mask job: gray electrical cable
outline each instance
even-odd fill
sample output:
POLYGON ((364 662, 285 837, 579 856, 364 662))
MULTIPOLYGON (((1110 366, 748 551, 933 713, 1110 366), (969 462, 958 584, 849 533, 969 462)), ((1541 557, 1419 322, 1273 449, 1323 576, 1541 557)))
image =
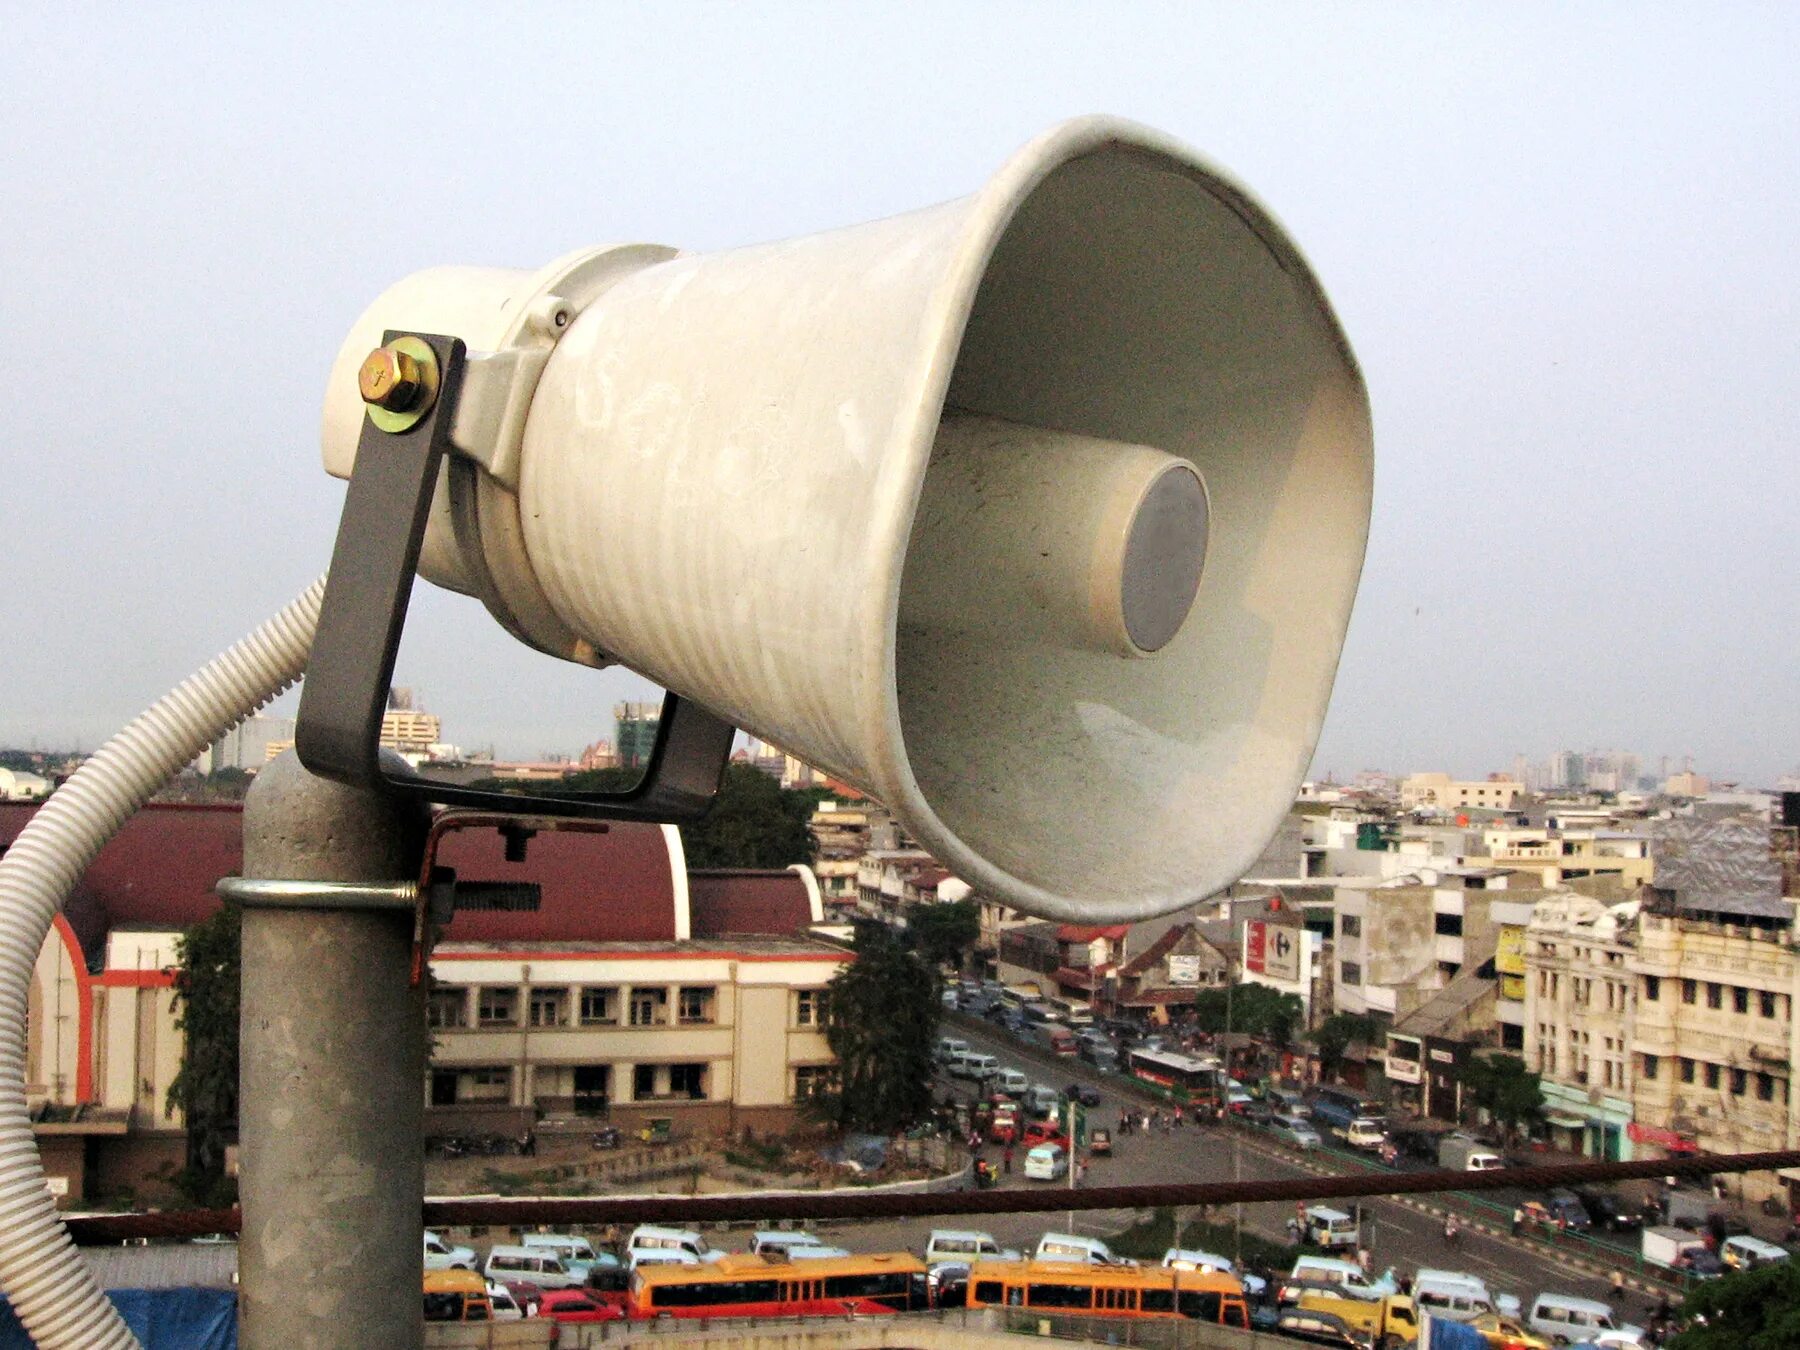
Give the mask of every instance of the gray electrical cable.
POLYGON ((115 736, 42 805, 0 860, 0 1283, 26 1330, 44 1350, 126 1350, 139 1344, 100 1288, 60 1220, 48 1189, 28 1114, 25 1086, 27 998, 36 962, 54 920, 75 882, 132 813, 214 740, 295 682, 305 670, 324 590, 322 577, 283 610, 166 695, 115 736))

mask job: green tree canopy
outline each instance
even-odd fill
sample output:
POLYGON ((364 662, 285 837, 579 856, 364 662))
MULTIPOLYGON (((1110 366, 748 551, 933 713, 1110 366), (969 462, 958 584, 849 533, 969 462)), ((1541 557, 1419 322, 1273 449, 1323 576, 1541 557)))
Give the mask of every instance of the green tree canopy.
POLYGON ((1682 1311, 1687 1318, 1705 1317, 1705 1325, 1692 1325, 1669 1342, 1669 1350, 1789 1350, 1800 1345, 1800 1261, 1789 1260, 1690 1285, 1682 1311))
POLYGON ((1246 982, 1227 988, 1206 988, 1198 991, 1195 1002, 1198 1024, 1201 1030, 1211 1033, 1230 1031, 1264 1037, 1283 1047, 1291 1041, 1294 1028, 1304 1020, 1304 1006, 1297 995, 1280 992, 1266 985, 1246 982))
POLYGON ((1539 1075, 1528 1071, 1523 1061, 1515 1055, 1496 1053, 1472 1055, 1462 1074, 1464 1088, 1476 1106, 1485 1109, 1510 1137, 1541 1116, 1544 1100, 1539 1075))
POLYGON ((680 826, 688 866, 692 868, 781 868, 798 863, 811 863, 816 851, 809 825, 813 807, 810 795, 784 790, 774 778, 747 764, 729 764, 711 809, 697 822, 680 826))
POLYGON ((933 1105, 934 1052, 941 1011, 940 980, 922 958, 877 924, 859 929, 855 959, 827 985, 825 1035, 838 1063, 836 1082, 813 1099, 815 1112, 837 1128, 887 1134, 902 1130, 930 1116, 933 1105))
POLYGON ((236 1186, 225 1176, 225 1148, 237 1126, 238 1106, 241 909, 229 900, 216 914, 188 928, 177 941, 177 967, 173 983, 176 1026, 182 1037, 182 1058, 168 1091, 168 1102, 183 1113, 187 1130, 186 1165, 176 1184, 197 1203, 208 1206, 232 1203, 236 1186))
POLYGON ((979 906, 973 899, 917 905, 907 911, 907 931, 915 948, 926 961, 934 966, 947 965, 960 969, 966 957, 980 936, 979 906))

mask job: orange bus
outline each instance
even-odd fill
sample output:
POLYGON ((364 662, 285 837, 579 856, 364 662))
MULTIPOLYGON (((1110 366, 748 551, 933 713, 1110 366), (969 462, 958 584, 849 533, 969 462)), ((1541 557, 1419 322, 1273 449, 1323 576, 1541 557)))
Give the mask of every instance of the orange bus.
POLYGON ((968 1279, 967 1306, 1030 1309, 1058 1314, 1132 1318, 1184 1318, 1248 1330, 1251 1325, 1241 1283, 1229 1275, 1207 1271, 1184 1271, 1164 1267, 1104 1266, 1052 1261, 981 1261, 973 1262, 968 1279))
POLYGON ((910 1253, 886 1253, 789 1261, 750 1254, 729 1254, 714 1263, 702 1265, 649 1264, 633 1271, 625 1300, 626 1316, 639 1320, 660 1317, 758 1317, 892 1313, 930 1308, 926 1265, 910 1253))

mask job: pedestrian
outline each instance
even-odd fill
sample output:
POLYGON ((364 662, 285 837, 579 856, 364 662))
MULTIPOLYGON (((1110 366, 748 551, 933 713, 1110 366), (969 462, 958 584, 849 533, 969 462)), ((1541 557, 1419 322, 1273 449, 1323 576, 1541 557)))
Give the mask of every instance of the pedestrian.
POLYGON ((1525 1221, 1525 1215, 1522 1205, 1516 1204, 1512 1212, 1511 1221, 1511 1232, 1515 1237, 1520 1235, 1525 1221))
POLYGON ((1301 1246, 1301 1238, 1302 1228, 1300 1223, 1297 1219, 1289 1218, 1286 1222, 1289 1245, 1296 1247, 1301 1246))
POLYGON ((1610 1280, 1615 1316, 1621 1316, 1623 1312, 1623 1298, 1625 1290, 1623 1271, 1615 1269, 1611 1272, 1610 1280))
POLYGON ((1359 1248, 1356 1255, 1357 1263, 1365 1278, 1370 1275, 1372 1264, 1372 1252, 1365 1246, 1359 1248))
POLYGON ((1173 1113, 1173 1123, 1176 1128, 1181 1127, 1183 1114, 1181 1105, 1177 1104, 1174 1108, 1173 1113))
POLYGON ((1077 1162, 1077 1171, 1076 1180, 1077 1186, 1085 1184, 1089 1166, 1089 1158, 1084 1156, 1077 1162))
POLYGON ((1013 1165, 1013 1149, 1012 1145, 1009 1141, 1003 1150, 1003 1170, 1005 1174, 1011 1174, 1013 1165))

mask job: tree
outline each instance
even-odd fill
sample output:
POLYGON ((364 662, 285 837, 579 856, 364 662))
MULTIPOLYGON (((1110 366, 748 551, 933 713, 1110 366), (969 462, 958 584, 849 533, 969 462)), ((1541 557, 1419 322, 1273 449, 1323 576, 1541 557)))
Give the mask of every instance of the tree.
POLYGON ((707 814, 695 823, 680 826, 688 866, 692 868, 783 868, 796 863, 810 863, 815 855, 815 843, 809 828, 813 802, 809 796, 784 790, 773 778, 749 765, 733 763, 727 767, 720 790, 707 814))
POLYGON ((878 924, 859 928, 854 959, 827 985, 825 1035, 838 1063, 835 1082, 812 1099, 815 1112, 839 1129, 891 1134, 927 1118, 933 1109, 934 1051, 941 1011, 940 982, 933 968, 878 924))
POLYGON ((1462 1079, 1466 1094, 1502 1126, 1509 1139, 1540 1116, 1544 1101, 1539 1075, 1527 1070, 1523 1061, 1516 1056, 1500 1053, 1472 1056, 1463 1071, 1462 1079))
POLYGON ((1800 1262, 1789 1260, 1690 1285, 1681 1312, 1695 1322, 1668 1343, 1670 1350, 1787 1350, 1800 1344, 1800 1262))
POLYGON ((967 954, 974 946, 980 935, 979 906, 974 900, 965 900, 916 905, 907 911, 907 931, 915 948, 924 960, 934 966, 950 965, 960 970, 967 954))
POLYGON ((1209 988, 1198 991, 1194 1004, 1200 1030, 1215 1034, 1230 1031, 1266 1038, 1283 1047, 1290 1042, 1294 1028, 1304 1017, 1304 1007, 1297 995, 1282 993, 1266 985, 1245 982, 1228 988, 1209 988))
POLYGON ((1333 1077, 1341 1065, 1349 1045, 1355 1041, 1371 1042, 1377 1031, 1376 1019, 1367 1015, 1334 1013, 1323 1021, 1313 1037, 1318 1047, 1322 1077, 1333 1077))
POLYGON ((176 1026, 182 1037, 182 1060, 168 1090, 168 1102, 182 1112, 187 1130, 186 1165, 175 1181, 179 1188, 199 1205, 226 1205, 235 1201, 235 1184, 225 1176, 225 1148, 237 1125, 238 1105, 241 913, 239 906, 228 900, 218 912, 185 930, 177 941, 177 966, 173 983, 176 1026))

